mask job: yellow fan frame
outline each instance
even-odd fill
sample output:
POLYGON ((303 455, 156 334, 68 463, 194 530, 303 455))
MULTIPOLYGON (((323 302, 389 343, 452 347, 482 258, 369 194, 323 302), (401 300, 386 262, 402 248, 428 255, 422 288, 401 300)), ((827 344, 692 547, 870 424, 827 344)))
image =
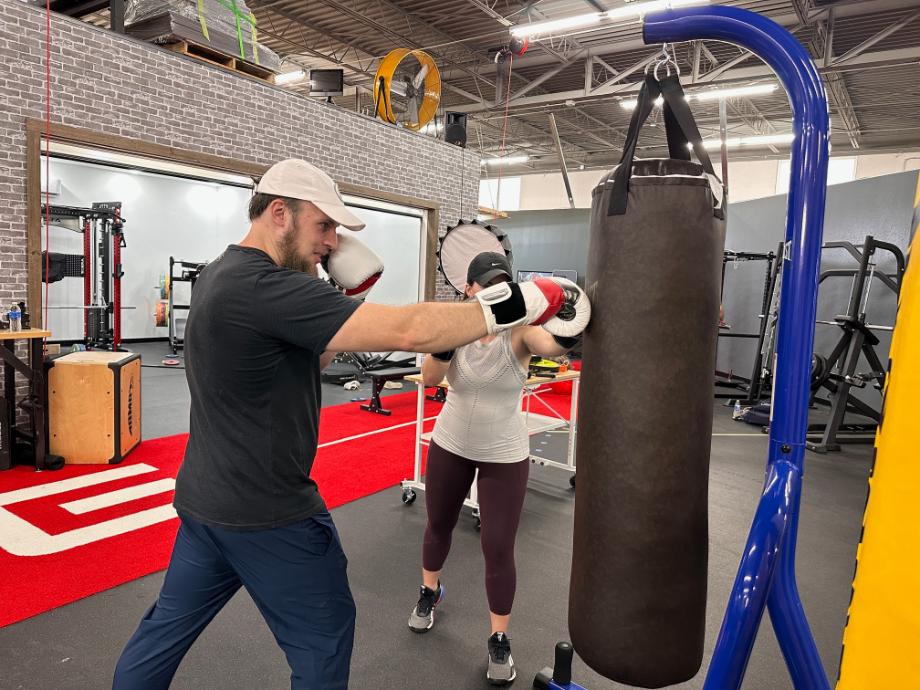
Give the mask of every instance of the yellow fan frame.
POLYGON ((418 122, 403 123, 407 128, 416 131, 420 129, 434 117, 440 103, 441 77, 434 59, 424 51, 404 48, 391 50, 383 59, 375 73, 373 94, 375 103, 375 115, 392 124, 397 124, 397 118, 392 109, 390 94, 391 81, 400 63, 410 55, 416 58, 420 64, 429 68, 424 80, 424 96, 419 107, 418 122), (384 91, 381 95, 381 80, 384 91))

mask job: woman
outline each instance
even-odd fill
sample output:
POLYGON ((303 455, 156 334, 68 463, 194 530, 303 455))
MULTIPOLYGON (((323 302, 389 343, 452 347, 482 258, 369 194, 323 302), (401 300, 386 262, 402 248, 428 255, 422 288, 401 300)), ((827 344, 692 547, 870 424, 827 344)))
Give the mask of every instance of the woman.
MULTIPOLYGON (((523 326, 480 340, 453 351, 431 355, 421 365, 425 386, 437 385, 446 376, 451 388, 445 405, 436 422, 428 453, 426 481, 426 503, 428 519, 424 537, 421 594, 408 622, 411 631, 424 634, 434 626, 434 610, 445 595, 439 578, 451 544, 451 536, 477 469, 481 528, 481 543, 485 561, 486 589, 491 621, 487 678, 492 685, 511 684, 516 676, 507 635, 516 582, 514 543, 529 475, 529 435, 521 409, 521 399, 531 355, 553 357, 561 355, 577 343, 577 338, 559 338, 540 327, 523 326)), ((513 279, 509 262, 502 253, 486 252, 475 256, 468 269, 465 296, 470 298, 485 287, 513 279)))

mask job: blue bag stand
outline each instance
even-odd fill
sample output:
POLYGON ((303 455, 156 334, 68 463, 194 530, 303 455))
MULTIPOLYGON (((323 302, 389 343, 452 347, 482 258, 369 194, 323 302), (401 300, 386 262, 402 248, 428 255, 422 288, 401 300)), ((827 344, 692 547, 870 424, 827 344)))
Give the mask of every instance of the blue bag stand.
MULTIPOLYGON (((824 217, 829 146, 829 111, 823 83, 807 51, 787 30, 757 13, 733 7, 715 6, 666 11, 645 16, 644 39, 648 45, 706 39, 731 42, 749 50, 770 66, 786 88, 793 113, 794 140, 791 152, 791 173, 784 252, 783 279, 777 335, 773 411, 764 488, 743 553, 704 686, 706 690, 739 690, 766 604, 769 608, 771 620, 796 690, 829 690, 830 684, 824 670, 798 594, 795 573, 795 555, 804 460, 817 299, 817 290, 824 217)), ((552 690, 575 690, 581 686, 555 683, 545 670, 538 678, 539 686, 552 690)))

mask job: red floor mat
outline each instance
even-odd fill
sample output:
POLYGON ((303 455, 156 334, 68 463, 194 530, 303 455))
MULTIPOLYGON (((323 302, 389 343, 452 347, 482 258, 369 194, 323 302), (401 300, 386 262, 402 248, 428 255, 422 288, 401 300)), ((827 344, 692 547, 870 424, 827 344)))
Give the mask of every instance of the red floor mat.
MULTIPOLYGON (((111 466, 68 466, 57 472, 36 473, 26 466, 0 473, 0 606, 0 627, 5 626, 165 568, 178 524, 171 506, 173 481, 185 450, 187 434, 142 442, 123 464, 111 466)), ((395 485, 412 475, 417 395, 412 391, 383 398, 384 407, 393 411, 389 417, 360 410, 358 402, 322 409, 319 449, 312 473, 330 509, 395 485)), ((567 417, 570 397, 550 393, 541 396, 546 403, 567 417)), ((432 418, 441 410, 441 404, 425 401, 425 418, 432 418)), ((532 411, 546 413, 533 400, 532 411)), ((426 432, 434 422, 426 422, 426 432)))

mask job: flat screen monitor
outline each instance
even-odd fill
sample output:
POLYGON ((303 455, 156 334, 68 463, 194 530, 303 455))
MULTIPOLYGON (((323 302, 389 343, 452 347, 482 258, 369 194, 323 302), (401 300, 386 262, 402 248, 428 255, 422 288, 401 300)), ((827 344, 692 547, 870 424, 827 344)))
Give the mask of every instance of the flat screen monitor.
POLYGON ((539 278, 549 278, 553 277, 553 271, 517 270, 517 282, 524 282, 533 280, 539 278))
POLYGON ((572 282, 577 284, 578 274, 576 270, 554 270, 552 273, 553 277, 559 277, 564 278, 572 282))
POLYGON ((310 71, 310 90, 309 95, 325 97, 340 96, 344 94, 343 70, 339 69, 314 69, 310 71))

